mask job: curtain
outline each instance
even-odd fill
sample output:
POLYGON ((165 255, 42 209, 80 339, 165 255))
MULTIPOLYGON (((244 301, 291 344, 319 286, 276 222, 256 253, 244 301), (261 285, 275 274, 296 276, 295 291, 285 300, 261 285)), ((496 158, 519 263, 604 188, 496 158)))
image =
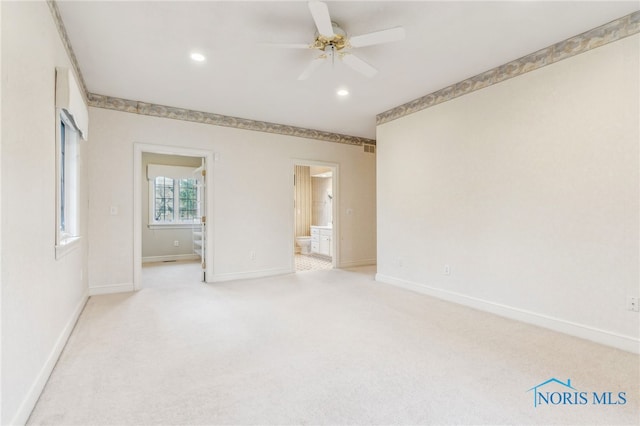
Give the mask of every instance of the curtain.
POLYGON ((178 166, 166 165, 148 164, 147 169, 147 177, 149 181, 161 176, 164 177, 168 177, 174 179, 197 179, 198 176, 194 175, 196 168, 190 167, 178 166))
POLYGON ((83 140, 88 140, 88 109, 81 91, 71 70, 67 68, 58 68, 56 70, 56 94, 55 92, 56 107, 65 110, 68 114, 74 125, 78 130, 83 140))
POLYGON ((309 236, 312 216, 312 192, 310 170, 309 166, 295 166, 295 236, 309 236))

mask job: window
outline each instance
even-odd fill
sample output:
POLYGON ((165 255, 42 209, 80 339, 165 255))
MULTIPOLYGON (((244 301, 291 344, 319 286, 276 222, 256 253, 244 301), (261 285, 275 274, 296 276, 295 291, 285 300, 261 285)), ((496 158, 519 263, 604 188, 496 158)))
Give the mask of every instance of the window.
POLYGON ((88 140, 88 110, 82 92, 77 84, 73 71, 67 68, 56 68, 55 97, 55 186, 56 190, 55 199, 56 204, 55 237, 55 254, 56 260, 80 244, 73 244, 80 239, 80 151, 81 140, 88 140))
POLYGON ((158 176, 149 180, 150 184, 150 225, 190 224, 199 222, 199 216, 197 198, 197 180, 193 178, 173 178, 165 176, 158 176))
POLYGON ((180 179, 179 184, 179 216, 181 221, 192 221, 197 220, 199 215, 197 207, 197 183, 196 179, 180 179))
POLYGON ((56 256, 61 255, 67 246, 79 238, 79 161, 79 141, 79 132, 69 114, 64 110, 60 110, 59 117, 59 131, 57 135, 57 148, 56 152, 57 166, 57 180, 56 184, 57 192, 57 219, 56 256))
POLYGON ((174 203, 175 199, 174 186, 174 179, 163 177, 156 177, 154 183, 155 205, 154 204, 153 221, 156 222, 174 222, 174 203))

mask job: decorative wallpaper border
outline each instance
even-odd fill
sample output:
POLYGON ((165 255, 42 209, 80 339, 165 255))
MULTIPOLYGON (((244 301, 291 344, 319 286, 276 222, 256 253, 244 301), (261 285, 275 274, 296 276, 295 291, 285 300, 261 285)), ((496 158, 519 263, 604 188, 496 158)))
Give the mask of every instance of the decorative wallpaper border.
POLYGON ((252 120, 160 105, 95 94, 89 92, 79 66, 58 7, 56 0, 46 0, 64 46, 67 52, 86 100, 89 106, 110 109, 139 114, 201 123, 220 126, 232 127, 240 129, 272 133, 351 145, 375 145, 376 141, 371 139, 273 123, 252 120))
POLYGON ((89 105, 95 107, 115 110, 125 112, 164 118, 174 119, 227 127, 306 138, 351 145, 375 145, 376 141, 371 139, 291 126, 234 117, 211 113, 154 104, 89 93, 88 97, 89 105))
POLYGON ((81 87, 83 96, 88 100, 88 91, 76 57, 71 44, 65 27, 60 14, 57 4, 55 0, 46 0, 49 7, 61 39, 69 57, 76 75, 76 77, 81 87))
POLYGON ((640 10, 631 14, 586 32, 485 72, 381 113, 376 116, 376 124, 380 125, 475 91, 571 57, 635 34, 640 32, 640 10))
MULTIPOLYGON (((640 10, 626 16, 505 64, 376 115, 376 125, 380 125, 472 92, 588 51, 640 32, 640 10)), ((160 105, 89 93, 55 0, 46 0, 85 97, 90 106, 146 115, 256 131, 286 135, 352 145, 375 145, 376 141, 371 139, 267 122, 253 120, 160 105)))

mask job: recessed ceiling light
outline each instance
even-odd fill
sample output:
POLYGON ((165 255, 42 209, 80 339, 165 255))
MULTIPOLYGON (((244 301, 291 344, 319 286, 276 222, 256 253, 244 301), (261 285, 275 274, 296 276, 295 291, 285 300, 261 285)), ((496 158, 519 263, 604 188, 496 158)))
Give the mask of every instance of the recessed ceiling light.
POLYGON ((200 53, 195 52, 190 55, 191 59, 197 62, 201 62, 205 61, 205 57, 204 55, 200 53))
POLYGON ((349 91, 345 89, 339 89, 337 92, 338 95, 343 97, 348 95, 349 93, 349 91))

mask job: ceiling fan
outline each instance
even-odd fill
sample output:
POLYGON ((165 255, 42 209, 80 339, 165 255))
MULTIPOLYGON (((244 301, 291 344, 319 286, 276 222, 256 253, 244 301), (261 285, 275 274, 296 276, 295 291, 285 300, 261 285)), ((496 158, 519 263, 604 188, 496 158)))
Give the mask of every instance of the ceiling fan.
POLYGON ((320 50, 322 53, 314 59, 310 63, 299 76, 297 80, 305 80, 323 64, 329 61, 333 63, 337 57, 350 67, 368 77, 372 77, 378 73, 377 69, 347 50, 349 49, 380 44, 404 39, 405 35, 404 28, 398 27, 350 37, 346 33, 338 24, 332 21, 326 3, 313 0, 308 2, 308 6, 317 28, 316 37, 312 43, 286 44, 277 44, 273 46, 289 48, 314 49, 320 50))

